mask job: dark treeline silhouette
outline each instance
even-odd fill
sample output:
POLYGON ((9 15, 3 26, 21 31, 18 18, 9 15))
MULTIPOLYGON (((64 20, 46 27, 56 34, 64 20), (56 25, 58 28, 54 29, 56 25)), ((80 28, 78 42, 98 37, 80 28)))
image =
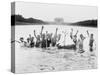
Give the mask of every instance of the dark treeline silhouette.
POLYGON ((86 20, 84 21, 77 22, 75 23, 71 23, 71 25, 82 26, 93 27, 97 27, 97 20, 86 20))
POLYGON ((92 27, 97 27, 97 20, 88 20, 82 21, 71 23, 64 22, 60 23, 58 22, 57 24, 54 20, 53 22, 45 21, 37 19, 31 18, 25 18, 21 15, 11 15, 11 24, 12 26, 17 25, 35 25, 33 24, 37 25, 40 24, 38 25, 42 24, 53 25, 68 25, 79 26, 92 27))
POLYGON ((11 23, 12 27, 14 25, 22 25, 35 24, 33 23, 38 24, 45 24, 45 22, 44 21, 32 18, 25 18, 21 15, 11 15, 11 23))

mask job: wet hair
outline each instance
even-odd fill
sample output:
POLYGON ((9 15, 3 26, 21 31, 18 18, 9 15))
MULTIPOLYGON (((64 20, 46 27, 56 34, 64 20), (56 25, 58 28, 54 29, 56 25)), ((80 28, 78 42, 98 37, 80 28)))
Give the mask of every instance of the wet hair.
POLYGON ((81 39, 83 36, 83 34, 80 34, 81 39))
POLYGON ((34 37, 30 37, 33 39, 34 39, 34 37))
POLYGON ((90 35, 93 36, 93 34, 90 35))
POLYGON ((74 35, 74 37, 77 37, 77 35, 74 35))
POLYGON ((84 35, 82 34, 80 34, 80 37, 84 35))
POLYGON ((36 35, 39 37, 40 39, 40 35, 36 35))
POLYGON ((45 34, 43 34, 42 37, 45 38, 45 34))
POLYGON ((34 37, 31 37, 31 41, 35 40, 34 39, 34 37))
POLYGON ((24 40, 23 36, 22 38, 21 36, 19 40, 21 41, 24 40))
POLYGON ((31 34, 28 35, 31 36, 31 34))
POLYGON ((27 39, 28 43, 30 39, 28 37, 27 39))
POLYGON ((37 35, 37 39, 40 40, 41 36, 40 38, 40 35, 37 35))

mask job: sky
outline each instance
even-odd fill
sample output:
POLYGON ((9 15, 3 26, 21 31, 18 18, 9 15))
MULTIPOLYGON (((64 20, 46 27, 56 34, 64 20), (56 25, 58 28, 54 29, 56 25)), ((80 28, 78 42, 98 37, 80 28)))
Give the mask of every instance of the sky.
POLYGON ((41 3, 25 2, 16 2, 15 5, 15 14, 19 14, 26 18, 32 17, 38 19, 45 21, 54 21, 54 20, 56 17, 61 18, 63 18, 65 22, 74 22, 86 20, 92 19, 96 19, 98 18, 97 14, 98 16, 98 10, 96 6, 83 6, 77 5, 61 4, 51 4, 41 3))

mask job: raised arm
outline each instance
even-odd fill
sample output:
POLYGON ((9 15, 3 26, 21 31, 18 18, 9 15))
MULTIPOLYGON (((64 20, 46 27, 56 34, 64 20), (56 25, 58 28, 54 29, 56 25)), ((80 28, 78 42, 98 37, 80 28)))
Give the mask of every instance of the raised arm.
POLYGON ((42 31, 43 33, 44 26, 42 26, 40 34, 41 37, 42 35, 42 31))
POLYGON ((58 29, 57 27, 56 30, 54 37, 57 37, 57 33, 58 29))
POLYGON ((85 35, 84 37, 83 35, 83 40, 86 39, 85 35))
POLYGON ((58 42, 61 38, 61 34, 58 34, 58 38, 57 40, 58 42))
POLYGON ((86 31, 88 36, 90 35, 88 31, 89 30, 86 31))
POLYGON ((76 37, 79 31, 77 30, 76 35, 75 33, 76 37))
POLYGON ((34 37, 37 38, 35 29, 34 32, 34 37))
POLYGON ((70 36, 71 40, 73 36, 73 29, 71 29, 70 36))

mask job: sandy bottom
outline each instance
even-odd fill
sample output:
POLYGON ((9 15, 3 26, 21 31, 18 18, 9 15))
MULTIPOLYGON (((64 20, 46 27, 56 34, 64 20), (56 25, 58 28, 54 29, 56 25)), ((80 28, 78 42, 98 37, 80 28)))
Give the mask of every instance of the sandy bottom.
POLYGON ((90 53, 91 52, 86 52, 82 54, 76 53, 72 50, 63 49, 57 50, 59 49, 54 48, 50 50, 43 49, 37 48, 29 48, 21 47, 17 45, 16 47, 17 47, 15 51, 16 51, 15 58, 16 56, 15 62, 16 62, 15 66, 16 70, 16 73, 23 73, 36 72, 40 72, 55 71, 60 71, 75 70, 93 69, 96 69, 97 67, 97 57, 95 53, 96 52, 90 53))

